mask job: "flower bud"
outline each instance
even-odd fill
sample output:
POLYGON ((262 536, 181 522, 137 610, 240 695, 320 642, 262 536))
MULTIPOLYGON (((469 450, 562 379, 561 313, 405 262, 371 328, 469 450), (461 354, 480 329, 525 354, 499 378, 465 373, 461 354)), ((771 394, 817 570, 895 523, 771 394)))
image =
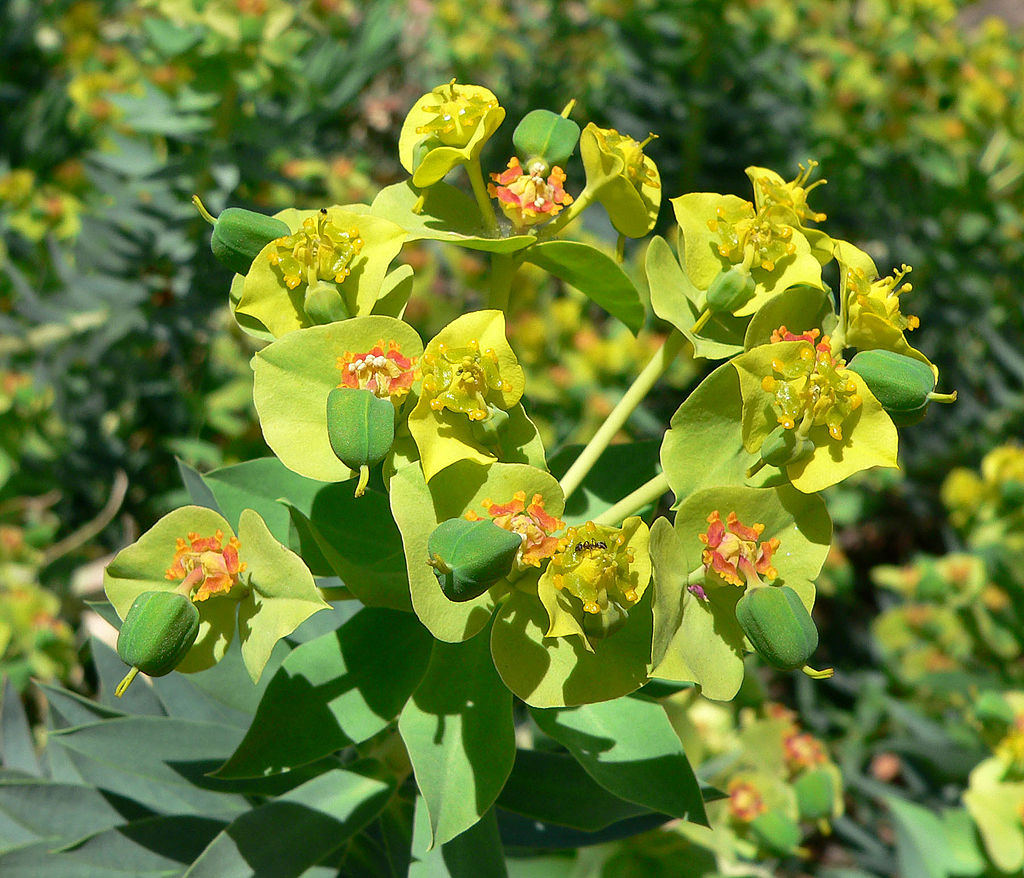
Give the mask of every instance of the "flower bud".
POLYGON ((760 449, 760 456, 766 464, 782 468, 810 457, 814 453, 815 447, 813 441, 806 437, 798 438, 795 430, 786 430, 783 426, 779 426, 765 438, 760 449))
POLYGON ((428 564, 433 568, 443 592, 449 600, 459 602, 471 600, 479 596, 510 572, 522 542, 522 535, 503 529, 485 518, 472 521, 462 518, 452 518, 438 525, 428 539, 428 564))
POLYGON ((782 670, 801 669, 818 646, 818 634, 810 615, 795 591, 787 586, 765 586, 748 589, 736 606, 736 618, 756 651, 773 666, 782 670))
POLYGON ((833 813, 835 793, 833 778, 827 769, 819 768, 806 771, 798 777, 793 785, 797 800, 800 817, 805 820, 816 820, 828 818, 833 813))
POLYGON ((395 408, 389 399, 379 397, 369 389, 345 388, 334 388, 327 396, 327 424, 329 441, 336 456, 347 466, 361 473, 355 496, 360 496, 364 493, 369 474, 369 467, 375 465, 386 456, 394 441, 395 431, 395 408))
POLYGON ((117 651, 122 660, 133 668, 114 691, 119 698, 139 671, 152 676, 162 676, 171 672, 184 658, 197 638, 200 620, 198 610, 189 598, 179 592, 167 591, 151 591, 140 594, 133 602, 125 618, 117 639, 117 651))
POLYGON ((712 281, 707 292, 706 301, 707 308, 716 313, 733 313, 753 297, 755 282, 750 273, 745 273, 733 267, 721 271, 712 281))
POLYGON ((931 399, 944 399, 952 402, 956 395, 933 394, 937 379, 931 368, 924 362, 889 350, 875 349, 857 353, 847 367, 861 376, 875 397, 898 426, 912 425, 922 420, 931 399))
POLYGON ((581 128, 572 120, 545 109, 538 109, 530 112, 520 121, 513 134, 513 143, 518 154, 527 158, 527 167, 531 167, 535 160, 542 160, 547 166, 564 165, 575 149, 580 137, 581 128))
POLYGON ((320 281, 307 288, 304 299, 303 309, 311 322, 318 325, 330 323, 347 319, 352 316, 341 294, 336 285, 328 282, 320 281))
POLYGON ((243 275, 248 273, 254 259, 265 246, 278 238, 292 234, 290 228, 281 220, 241 208, 226 208, 216 219, 209 214, 198 197, 194 195, 193 202, 202 215, 214 227, 211 242, 211 249, 216 258, 234 272, 243 275))

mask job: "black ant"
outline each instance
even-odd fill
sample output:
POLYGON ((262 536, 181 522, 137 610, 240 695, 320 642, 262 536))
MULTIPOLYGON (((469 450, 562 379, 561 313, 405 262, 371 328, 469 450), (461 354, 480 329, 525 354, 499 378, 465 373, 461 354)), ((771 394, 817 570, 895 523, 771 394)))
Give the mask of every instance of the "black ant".
POLYGON ((574 548, 573 553, 575 554, 581 551, 588 550, 597 550, 595 549, 607 550, 607 543, 603 541, 594 541, 589 540, 579 542, 574 548))

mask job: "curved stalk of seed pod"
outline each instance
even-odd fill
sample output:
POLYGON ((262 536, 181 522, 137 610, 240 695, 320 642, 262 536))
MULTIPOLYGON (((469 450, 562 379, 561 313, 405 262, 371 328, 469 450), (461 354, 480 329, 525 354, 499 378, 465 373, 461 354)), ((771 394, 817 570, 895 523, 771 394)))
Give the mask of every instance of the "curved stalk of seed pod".
POLYGON ((677 330, 673 330, 637 377, 561 480, 560 485, 567 500, 577 489, 613 438, 682 349, 686 338, 677 330))

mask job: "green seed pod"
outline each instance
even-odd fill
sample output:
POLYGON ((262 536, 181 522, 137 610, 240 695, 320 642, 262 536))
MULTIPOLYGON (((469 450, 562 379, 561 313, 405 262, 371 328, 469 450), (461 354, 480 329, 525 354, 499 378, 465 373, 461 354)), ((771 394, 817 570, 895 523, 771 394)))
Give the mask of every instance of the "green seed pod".
POLYGON ((211 249, 216 258, 234 272, 243 275, 247 274, 255 258, 265 246, 278 238, 290 235, 292 230, 281 220, 241 208, 226 208, 216 219, 207 211, 198 196, 193 196, 193 202, 203 217, 214 226, 211 242, 211 249))
POLYGON ((925 362, 890 351, 878 349, 858 352, 847 367, 861 376, 875 397, 897 425, 904 426, 916 423, 923 418, 936 383, 934 373, 925 362))
POLYGON ((304 301, 304 311, 313 324, 326 324, 347 319, 352 316, 349 311, 344 299, 336 285, 328 282, 321 281, 311 287, 307 288, 304 301))
POLYGON ((793 786, 797 799, 799 812, 801 819, 810 820, 824 819, 832 816, 835 797, 835 789, 832 775, 825 769, 818 768, 806 771, 796 780, 793 786))
POLYGON ((734 267, 727 269, 723 269, 712 281, 707 292, 706 301, 706 307, 714 313, 731 313, 748 301, 754 293, 755 283, 752 277, 734 267))
POLYGON ((801 839, 801 834, 799 826, 791 817, 779 810, 772 810, 760 815, 750 823, 750 827, 757 840, 766 848, 776 854, 785 855, 793 852, 797 847, 801 839))
POLYGON ((522 544, 522 536, 499 527, 487 519, 472 521, 454 517, 439 524, 428 539, 428 564, 433 567, 444 594, 450 600, 458 602, 472 600, 483 593, 511 571, 517 553, 522 544))
POLYGON ((132 669, 114 691, 119 698, 139 671, 152 676, 167 675, 181 662, 196 640, 200 622, 199 612, 189 598, 179 592, 151 591, 140 594, 134 601, 125 618, 117 639, 117 653, 132 669))
POLYGON ((383 459, 391 448, 395 435, 395 407, 389 399, 377 397, 371 390, 354 388, 334 388, 327 396, 327 425, 329 441, 335 454, 346 466, 359 471, 360 475, 356 490, 357 497, 364 493, 369 474, 369 468, 383 459))
POLYGON ((765 438, 760 449, 761 459, 767 464, 782 468, 810 457, 816 449, 813 441, 806 437, 799 439, 795 429, 787 430, 780 425, 765 438))
POLYGON ((818 634, 810 616, 796 592, 787 586, 765 586, 747 590, 736 606, 736 618, 757 652, 773 666, 783 670, 795 670, 804 666, 818 645, 818 634))
POLYGON ((581 129, 575 122, 551 111, 543 109, 530 111, 520 122, 513 133, 513 143, 518 155, 526 157, 525 167, 529 168, 535 160, 540 160, 549 166, 556 165, 563 166, 575 149, 580 139, 581 129))

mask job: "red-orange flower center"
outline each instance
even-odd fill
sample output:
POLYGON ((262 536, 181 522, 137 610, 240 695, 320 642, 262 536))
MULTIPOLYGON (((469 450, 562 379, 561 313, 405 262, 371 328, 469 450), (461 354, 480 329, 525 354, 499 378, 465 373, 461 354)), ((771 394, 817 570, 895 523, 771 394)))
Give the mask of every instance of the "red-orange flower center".
MULTIPOLYGON (((523 541, 516 558, 516 566, 521 569, 529 566, 540 567, 543 559, 550 558, 558 550, 559 539, 551 535, 565 527, 565 522, 548 514, 544 508, 544 500, 541 494, 535 493, 527 506, 525 491, 519 490, 507 504, 497 504, 489 499, 484 500, 483 506, 495 524, 502 528, 520 535, 523 541)), ((464 516, 470 520, 479 520, 480 516, 471 510, 464 516)))
POLYGON ((381 339, 371 350, 361 353, 347 352, 337 359, 337 366, 341 373, 340 387, 368 389, 381 398, 388 398, 399 402, 409 391, 415 380, 415 359, 403 356, 394 340, 386 343, 381 339))
POLYGON ((490 174, 493 183, 488 185, 488 194, 497 199, 502 210, 517 229, 529 227, 552 218, 558 214, 564 206, 572 203, 573 198, 562 188, 567 176, 559 166, 552 167, 546 179, 543 175, 547 169, 542 163, 532 164, 525 172, 516 156, 509 160, 506 170, 500 174, 490 174))
POLYGON ((246 569, 246 563, 239 561, 238 550, 240 546, 238 539, 232 536, 224 546, 224 533, 218 529, 213 537, 200 537, 198 533, 190 532, 185 539, 178 538, 173 562, 164 573, 167 580, 183 580, 181 590, 189 595, 193 602, 204 601, 212 595, 227 594, 238 581, 239 574, 246 569))
POLYGON ((749 781, 734 779, 729 784, 727 790, 729 797, 729 812, 732 818, 740 822, 749 823, 755 819, 767 810, 760 791, 749 781))
POLYGON ((777 550, 780 543, 776 537, 763 542, 758 542, 765 526, 759 522, 749 527, 742 524, 734 512, 729 512, 725 524, 721 521, 719 511, 715 510, 707 518, 709 529, 698 537, 706 546, 701 557, 706 571, 712 571, 725 581, 734 585, 761 584, 761 575, 772 580, 779 575, 771 563, 772 554, 777 550))

